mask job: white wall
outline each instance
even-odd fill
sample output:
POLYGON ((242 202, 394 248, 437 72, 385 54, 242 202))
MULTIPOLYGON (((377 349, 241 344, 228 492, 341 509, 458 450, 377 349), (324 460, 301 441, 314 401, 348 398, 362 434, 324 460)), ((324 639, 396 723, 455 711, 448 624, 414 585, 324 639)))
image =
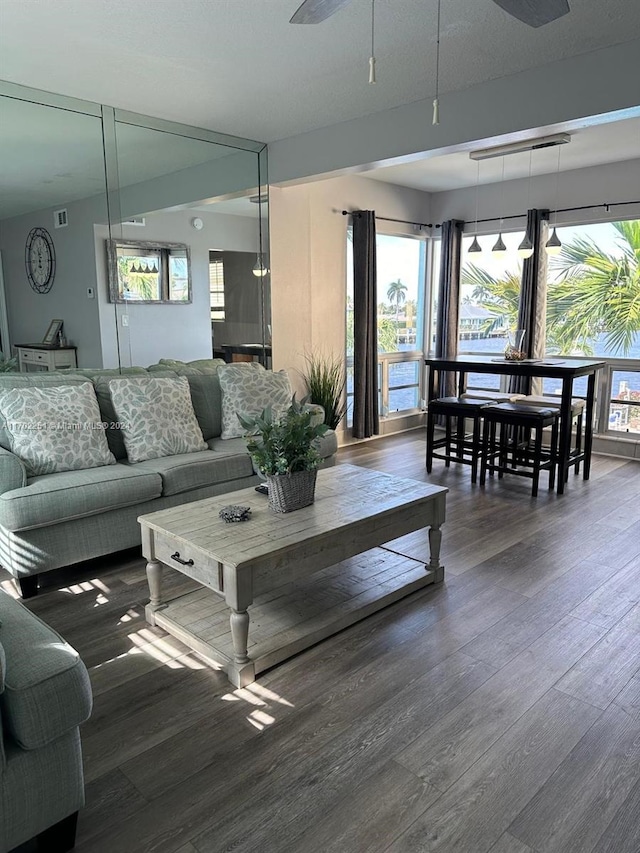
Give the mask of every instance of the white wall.
MULTIPOLYGON (((497 184, 480 186, 478 193, 478 219, 497 217, 501 215, 513 215, 526 212, 528 194, 530 208, 549 208, 552 212, 557 202, 558 209, 596 205, 604 205, 596 209, 560 213, 556 219, 559 225, 640 217, 640 205, 618 205, 606 210, 604 203, 640 201, 640 159, 614 163, 561 173, 557 181, 555 173, 533 177, 529 187, 528 179, 505 181, 504 186, 497 184)), ((472 231, 476 207, 476 188, 473 187, 432 194, 432 215, 437 223, 454 218, 464 220, 468 225, 467 230, 472 231)), ((478 233, 494 233, 498 226, 498 221, 479 225, 478 233)), ((524 218, 521 223, 506 221, 504 230, 508 231, 524 224, 524 218)))
POLYGON ((173 358, 186 361, 211 357, 212 351, 209 296, 209 251, 215 249, 256 252, 258 244, 258 221, 253 218, 202 212, 196 213, 204 222, 203 230, 197 231, 191 224, 195 211, 183 210, 163 213, 145 214, 145 226, 122 226, 122 236, 125 239, 187 243, 191 250, 192 302, 184 305, 162 304, 157 305, 129 303, 117 305, 119 350, 109 349, 108 344, 116 338, 116 314, 113 303, 108 302, 108 288, 106 250, 107 228, 97 226, 95 235, 101 330, 105 368, 118 366, 118 353, 123 366, 136 365, 147 366, 163 358, 173 358), (129 326, 124 326, 122 320, 126 315, 129 326))
MULTIPOLYGON (((346 234, 349 221, 341 210, 372 209, 380 216, 423 222, 430 222, 430 202, 428 194, 355 176, 349 176, 284 188, 273 188, 270 193, 270 208, 272 291, 273 361, 274 369, 287 368, 299 393, 303 387, 298 371, 305 369, 305 353, 317 351, 343 356, 345 347, 346 285, 346 234)), ((379 229, 391 233, 416 233, 411 227, 379 222, 379 229)))

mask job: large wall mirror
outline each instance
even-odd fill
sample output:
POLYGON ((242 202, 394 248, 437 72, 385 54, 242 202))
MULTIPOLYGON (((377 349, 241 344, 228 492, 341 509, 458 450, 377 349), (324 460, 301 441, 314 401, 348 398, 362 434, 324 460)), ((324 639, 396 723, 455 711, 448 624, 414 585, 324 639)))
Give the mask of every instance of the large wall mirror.
POLYGON ((267 236, 266 150, 261 144, 0 82, 0 349, 10 356, 17 346, 42 341, 52 319, 62 318, 67 341, 75 348, 78 367, 148 366, 165 357, 187 361, 219 355, 235 357, 234 348, 257 344, 260 360, 267 364, 270 351, 270 313, 267 236), (37 290, 31 287, 25 263, 25 244, 34 228, 47 230, 55 255, 55 277, 37 290), (267 271, 266 277, 233 273, 233 255, 243 256, 267 271), (215 283, 219 257, 229 259, 222 285, 215 283), (135 254, 135 271, 123 269, 129 249, 135 254), (225 320, 217 320, 212 308, 223 299, 225 320), (121 279, 113 274, 114 262, 123 266, 121 279))

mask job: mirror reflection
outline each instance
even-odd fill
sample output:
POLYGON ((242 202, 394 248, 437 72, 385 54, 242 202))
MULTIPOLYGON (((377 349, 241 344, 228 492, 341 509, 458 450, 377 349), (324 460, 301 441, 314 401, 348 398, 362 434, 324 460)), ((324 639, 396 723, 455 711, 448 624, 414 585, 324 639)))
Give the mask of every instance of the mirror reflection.
MULTIPOLYGON (((108 367, 147 366, 165 358, 185 360, 237 355, 224 347, 256 346, 255 358, 266 359, 270 320, 268 275, 257 278, 251 271, 259 256, 267 271, 265 207, 266 188, 260 188, 261 145, 172 124, 45 93, 36 93, 8 83, 0 83, 0 350, 8 356, 20 356, 16 347, 41 342, 53 318, 64 321, 64 343, 72 352, 65 361, 58 350, 45 360, 49 366, 108 367), (36 228, 47 232, 56 260, 53 279, 34 290, 25 263, 26 241, 36 228), (212 252, 228 261, 227 281, 212 295, 212 252), (224 320, 212 315, 213 299, 223 300, 224 320), (242 276, 233 271, 242 256, 242 276)), ((40 357, 29 369, 44 369, 40 357)), ((18 360, 25 370, 30 357, 18 360)))
POLYGON ((186 303, 191 302, 190 250, 188 245, 176 243, 156 243, 140 241, 107 240, 110 297, 112 302, 163 303, 186 303))

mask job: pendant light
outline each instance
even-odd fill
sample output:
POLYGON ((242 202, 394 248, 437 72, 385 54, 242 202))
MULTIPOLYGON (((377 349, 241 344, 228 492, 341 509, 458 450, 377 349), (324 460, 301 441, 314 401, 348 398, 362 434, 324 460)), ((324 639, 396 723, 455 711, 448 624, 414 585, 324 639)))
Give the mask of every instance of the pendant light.
MULTIPOLYGON (((518 255, 524 259, 530 258, 533 254, 534 248, 528 232, 528 219, 524 237, 518 247, 518 255)), ((530 198, 531 173, 532 169, 532 151, 529 151, 529 158, 528 180, 527 189, 527 203, 526 208, 528 217, 529 204, 530 198)))
POLYGON ((441 0, 437 0, 437 33, 436 56, 436 74, 435 97, 433 103, 433 110, 432 125, 439 125, 439 76, 440 54, 440 32, 441 10, 441 0))
POLYGON ((253 275, 260 278, 264 277, 268 271, 264 263, 262 254, 257 254, 256 261, 252 269, 253 275))
POLYGON ((471 254, 476 253, 481 253, 482 249, 477 238, 478 217, 479 201, 479 182, 480 162, 478 159, 477 164, 476 187, 475 223, 474 238, 471 245, 467 251, 471 254))
POLYGON ((369 84, 376 84, 376 79, 375 66, 376 62, 375 55, 375 0, 372 0, 371 23, 371 55, 369 59, 369 84))
POLYGON ((500 193, 500 218, 499 235, 491 251, 496 258, 501 258, 505 256, 507 252, 506 246, 502 238, 503 214, 504 190, 505 159, 503 155, 502 162, 502 173, 500 193))
POLYGON ((547 255, 551 256, 560 254, 562 248, 562 244, 557 234, 556 228, 557 224, 558 192, 560 165, 560 154, 561 146, 558 146, 557 166, 555 188, 554 219, 554 225, 552 233, 549 239, 545 244, 545 248, 547 255))

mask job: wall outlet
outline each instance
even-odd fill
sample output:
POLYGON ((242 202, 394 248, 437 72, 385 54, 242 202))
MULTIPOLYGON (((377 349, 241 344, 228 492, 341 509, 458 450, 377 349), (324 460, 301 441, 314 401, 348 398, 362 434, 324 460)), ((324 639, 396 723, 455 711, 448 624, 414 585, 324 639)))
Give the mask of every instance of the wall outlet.
POLYGON ((122 326, 124 327, 128 327, 129 325, 129 318, 127 314, 123 314, 122 317, 122 326))
POLYGON ((91 299, 95 298, 95 292, 93 287, 88 287, 87 290, 87 298, 91 299))

